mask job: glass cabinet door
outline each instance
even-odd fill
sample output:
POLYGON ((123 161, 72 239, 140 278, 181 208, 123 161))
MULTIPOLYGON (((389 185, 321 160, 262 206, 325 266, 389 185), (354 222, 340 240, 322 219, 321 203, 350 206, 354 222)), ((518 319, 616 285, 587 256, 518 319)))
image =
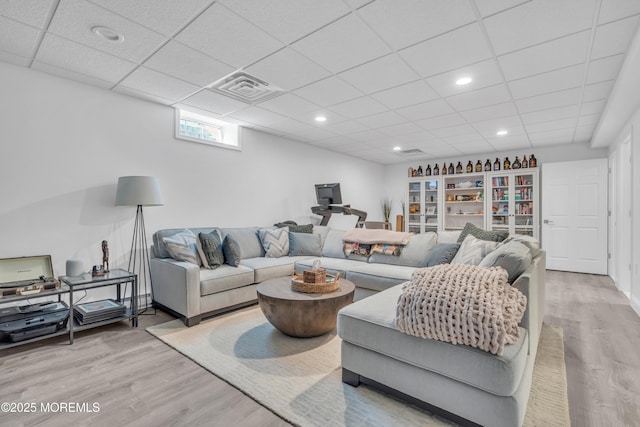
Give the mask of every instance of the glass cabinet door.
POLYGON ((405 231, 416 233, 423 233, 429 231, 437 232, 440 227, 440 195, 441 181, 437 178, 424 178, 417 180, 410 180, 408 183, 408 199, 405 226, 405 231))
POLYGON ((422 209, 421 211, 422 203, 422 181, 409 181, 408 186, 408 202, 407 207, 408 211, 406 213, 407 217, 405 221, 405 227, 406 231, 416 233, 421 233, 422 227, 422 209))
POLYGON ((485 174, 465 174, 460 176, 449 176, 444 179, 445 189, 444 188, 445 195, 444 230, 461 230, 467 222, 472 223, 480 228, 485 228, 485 207, 484 196, 485 174))
POLYGON ((514 226, 513 233, 538 237, 534 226, 537 215, 534 215, 534 175, 530 173, 522 173, 514 175, 514 226))
POLYGON ((424 231, 428 231, 437 232, 439 227, 438 214, 439 216, 438 207, 438 202, 439 180, 428 180, 424 182, 424 196, 423 200, 424 214, 424 231))
POLYGON ((491 197, 490 201, 491 217, 488 227, 494 230, 508 230, 510 234, 519 234, 532 236, 538 239, 538 216, 537 189, 538 173, 537 169, 524 169, 499 173, 492 173, 489 180, 491 197))

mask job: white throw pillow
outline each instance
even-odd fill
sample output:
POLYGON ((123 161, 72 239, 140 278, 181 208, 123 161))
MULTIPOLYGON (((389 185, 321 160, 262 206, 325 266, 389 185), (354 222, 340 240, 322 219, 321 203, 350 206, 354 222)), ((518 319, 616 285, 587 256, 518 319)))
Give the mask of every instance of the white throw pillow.
POLYGON ((493 242, 479 239, 469 234, 464 240, 455 256, 451 262, 451 264, 479 265, 482 260, 491 252, 496 249, 500 242, 493 242))
POLYGON ((289 251, 289 230, 287 226, 282 228, 261 228, 258 232, 259 239, 265 251, 265 257, 272 258, 277 258, 288 255, 289 251))
POLYGON ((174 260, 188 262, 200 266, 201 262, 197 247, 197 236, 189 230, 186 229, 169 237, 166 237, 162 239, 167 251, 174 260))

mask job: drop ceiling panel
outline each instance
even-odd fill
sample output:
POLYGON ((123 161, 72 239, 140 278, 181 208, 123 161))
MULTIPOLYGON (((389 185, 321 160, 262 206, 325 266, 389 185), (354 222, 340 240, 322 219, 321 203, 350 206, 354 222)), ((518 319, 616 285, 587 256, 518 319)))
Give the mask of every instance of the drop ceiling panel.
POLYGON ((399 124, 378 128, 378 130, 386 135, 391 137, 395 137, 407 134, 412 134, 417 133, 423 131, 422 128, 411 122, 404 122, 399 124))
POLYGON ((283 44, 268 34, 216 2, 194 21, 176 37, 177 40, 212 57, 237 68, 244 67, 283 47, 283 44))
POLYGON ((292 115, 293 118, 304 123, 306 123, 314 127, 320 127, 328 129, 330 124, 336 124, 344 122, 346 119, 342 116, 325 108, 303 112, 298 112, 292 115), (325 122, 319 122, 315 121, 315 118, 320 115, 324 116, 328 120, 325 122))
POLYGON ((144 67, 139 67, 119 84, 120 86, 131 89, 172 100, 176 102, 198 91, 199 87, 178 79, 166 75, 144 67))
POLYGON ((325 78, 331 75, 329 72, 307 58, 290 48, 285 48, 263 59, 246 69, 247 72, 282 89, 290 91, 325 78))
MULTIPOLYGON (((480 153, 493 152, 493 147, 489 143, 483 140, 476 140, 478 141, 467 142, 456 144, 455 147, 457 149, 463 154, 468 154, 468 155, 480 153)), ((465 164, 463 167, 467 166, 465 164)), ((471 163, 475 164, 474 162, 471 163)))
POLYGON ((144 63, 146 67, 172 76, 200 86, 206 86, 236 70, 234 68, 175 41, 171 41, 159 50, 144 63))
POLYGON ((119 81, 135 68, 136 64, 116 57, 108 54, 50 34, 46 34, 36 56, 35 60, 47 64, 102 80, 114 83, 119 81))
POLYGON ((526 124, 525 127, 528 134, 543 132, 545 131, 562 130, 570 129, 572 132, 576 125, 577 121, 577 117, 572 117, 574 118, 569 118, 536 123, 534 124, 526 124))
POLYGON ((174 101, 170 99, 165 98, 144 92, 122 86, 118 86, 114 88, 113 87, 113 91, 133 97, 138 99, 142 99, 148 101, 159 104, 167 105, 171 105, 174 101))
POLYGON ((293 93, 313 102, 321 106, 327 106, 339 103, 356 98, 361 97, 363 93, 337 77, 329 77, 329 78, 316 82, 294 91, 293 93))
POLYGON ((506 102, 460 112, 461 116, 471 123, 483 121, 503 117, 513 116, 517 114, 516 107, 512 101, 506 102))
POLYGON ((529 136, 533 147, 543 146, 558 145, 567 144, 573 142, 573 135, 574 131, 572 127, 567 129, 547 131, 534 133, 530 133, 529 136))
POLYGON ((437 93, 423 81, 419 80, 411 83, 406 84, 380 92, 371 95, 372 97, 391 109, 395 109, 428 101, 435 99, 439 97, 437 93))
POLYGON ((454 112, 450 105, 443 100, 436 100, 414 105, 397 109, 395 111, 410 120, 416 120, 425 119, 438 116, 442 116, 454 112))
POLYGON ((242 110, 237 111, 228 115, 229 117, 262 126, 268 126, 273 123, 277 122, 283 119, 283 116, 254 106, 250 106, 242 110))
POLYGON ((621 20, 597 27, 591 53, 591 59, 597 59, 626 52, 633 37, 637 31, 640 20, 640 16, 634 16, 629 18, 621 20))
POLYGON ((179 1, 169 0, 88 0, 93 3, 127 18, 155 31, 167 36, 172 36, 213 2, 213 0, 183 0, 179 1))
POLYGON ((577 65, 559 70, 549 72, 509 82, 508 84, 515 99, 525 98, 563 90, 581 86, 583 81, 584 73, 584 65, 577 65))
POLYGON ((441 116, 425 119, 414 121, 417 125, 426 130, 430 130, 459 125, 465 124, 464 119, 457 113, 452 113, 441 116))
POLYGON ((353 119, 379 113, 387 110, 388 109, 374 99, 365 96, 339 104, 333 106, 329 109, 345 117, 353 119))
POLYGON ((501 56, 498 59, 507 80, 513 80, 582 63, 586 60, 589 45, 590 35, 590 31, 582 31, 582 32, 544 43, 501 56))
POLYGON ((260 107, 270 111, 278 113, 289 117, 293 117, 308 112, 317 110, 320 107, 295 95, 286 93, 276 97, 260 103, 260 107))
POLYGON ((598 23, 600 24, 608 22, 632 15, 636 14, 640 14, 640 3, 636 0, 602 0, 599 13, 599 19, 598 23))
POLYGON ((610 94, 614 84, 614 80, 610 80, 597 83, 586 85, 583 92, 583 102, 585 102, 602 99, 607 99, 610 94))
POLYGON ((475 23, 402 50, 400 54, 421 76, 426 77, 449 71, 491 58, 492 54, 479 25, 475 23))
POLYGON ((489 120, 473 124, 474 129, 484 137, 487 138, 493 138, 497 137, 499 139, 510 138, 516 135, 524 134, 525 130, 519 116, 512 116, 508 117, 505 117, 498 119, 489 120), (496 135, 499 130, 508 130, 508 135, 499 137, 496 135))
POLYGON ((602 99, 594 101, 588 102, 584 102, 581 106, 580 113, 581 115, 598 114, 603 111, 606 104, 606 100, 602 99))
POLYGON ((397 50, 449 31, 456 28, 475 21, 475 15, 471 6, 468 2, 444 0, 417 1, 405 2, 399 8, 396 0, 377 0, 360 9, 358 12, 368 24, 378 32, 393 48, 397 50))
POLYGON ((390 49, 353 13, 346 16, 293 44, 294 49, 333 72, 337 73, 390 53, 390 49))
POLYGON ((578 116, 578 104, 574 104, 574 105, 551 109, 527 113, 522 114, 522 119, 525 124, 528 125, 557 119, 574 118, 578 116))
MULTIPOLYGON (((465 134, 449 136, 442 136, 442 139, 446 142, 456 147, 460 144, 469 143, 479 141, 483 141, 484 139, 482 136, 475 132, 473 133, 465 134)), ((437 133, 437 131, 433 133, 437 133)))
POLYGON ((4 16, 13 20, 41 29, 43 29, 52 6, 55 0, 15 0, 13 1, 4 1, 0 2, 0 16, 4 16))
POLYGON ((581 93, 579 88, 571 88, 573 89, 564 90, 537 96, 529 97, 515 101, 516 105, 521 113, 524 113, 565 106, 576 104, 580 101, 580 95, 581 93))
POLYGON ((600 114, 591 114, 589 115, 581 115, 578 119, 577 125, 578 127, 590 125, 594 125, 595 126, 598 122, 600 118, 600 114))
POLYGON ((406 119, 402 117, 398 114, 392 111, 384 111, 384 112, 375 114, 357 119, 357 122, 366 126, 370 128, 375 129, 387 126, 395 125, 406 122, 406 119))
POLYGON ((455 70, 437 75, 426 79, 430 86, 441 96, 445 97, 453 95, 473 91, 482 88, 495 85, 502 82, 502 76, 498 67, 494 59, 490 59, 455 70), (466 85, 457 85, 456 82, 460 77, 473 77, 472 82, 466 85))
POLYGON ((92 48, 133 62, 140 63, 149 56, 152 52, 168 40, 165 37, 157 33, 102 8, 83 0, 67 0, 59 3, 57 10, 49 26, 49 32, 77 42, 92 48), (114 42, 108 41, 94 34, 91 30, 96 25, 107 27, 124 37, 124 42, 114 42))
POLYGON ((478 8, 482 17, 494 14, 513 7, 526 2, 530 0, 473 0, 478 8))
POLYGON ((347 135, 368 130, 369 128, 355 121, 344 121, 335 123, 331 120, 328 121, 330 122, 325 124, 326 129, 334 133, 341 135, 347 135))
POLYGON ((379 131, 370 129, 363 131, 354 133, 349 135, 349 138, 361 142, 378 139, 385 137, 383 133, 379 131))
POLYGON ((247 104, 244 103, 231 98, 209 90, 205 89, 181 101, 184 104, 197 107, 201 109, 221 115, 230 113, 247 107, 247 104))
POLYGON ((488 139, 488 141, 491 145, 496 151, 503 151, 521 149, 524 151, 525 149, 528 153, 532 146, 528 138, 525 134, 521 134, 523 135, 511 136, 507 139, 495 137, 497 138, 488 139))
POLYGON ((553 7, 546 1, 536 1, 528 2, 485 19, 484 24, 491 42, 497 54, 500 55, 591 28, 593 17, 593 0, 565 0, 558 2, 553 2, 553 7), (585 3, 590 6, 586 8, 585 3))
POLYGON ((494 86, 480 89, 470 92, 460 94, 448 97, 446 100, 452 107, 458 111, 463 111, 495 104, 503 103, 512 99, 505 85, 501 84, 494 86))
POLYGON ((35 61, 31 67, 32 69, 69 80, 71 80, 96 87, 107 89, 111 89, 114 85, 113 82, 106 81, 95 77, 89 76, 41 62, 35 61))
POLYGON ((616 79, 620 69, 624 60, 624 55, 621 54, 589 62, 586 84, 589 84, 616 79))
POLYGON ((338 76, 363 92, 369 94, 417 80, 420 77, 410 68, 394 53, 359 66, 339 74, 338 76))
POLYGON ((31 58, 28 58, 6 52, 0 51, 0 61, 15 65, 24 67, 28 67, 31 62, 31 58))
POLYGON ((465 135, 472 135, 476 138, 481 138, 477 133, 473 127, 467 124, 461 124, 463 125, 453 126, 447 127, 430 130, 430 132, 436 136, 443 138, 447 137, 451 137, 465 135))
POLYGON ((0 16, 0 51, 28 58, 34 55, 36 46, 40 36, 41 31, 24 24, 19 23, 0 16))

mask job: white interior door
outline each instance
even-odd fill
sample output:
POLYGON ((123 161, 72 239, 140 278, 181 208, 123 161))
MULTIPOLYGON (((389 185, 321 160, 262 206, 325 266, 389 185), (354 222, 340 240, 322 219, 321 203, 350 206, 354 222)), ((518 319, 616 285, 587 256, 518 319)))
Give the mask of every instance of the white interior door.
POLYGON ((547 269, 607 275, 607 158, 599 159, 572 162, 548 163, 542 164, 542 246, 547 252, 547 269))

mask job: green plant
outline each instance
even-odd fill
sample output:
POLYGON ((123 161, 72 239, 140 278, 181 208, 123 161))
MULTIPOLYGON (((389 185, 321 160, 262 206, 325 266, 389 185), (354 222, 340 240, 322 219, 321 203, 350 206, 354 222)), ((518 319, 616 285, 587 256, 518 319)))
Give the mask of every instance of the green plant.
POLYGON ((401 203, 401 208, 403 219, 405 216, 406 206, 406 202, 403 198, 400 203, 401 203))
POLYGON ((391 213, 392 203, 391 199, 388 198, 388 197, 384 197, 386 198, 383 198, 381 203, 383 212, 383 215, 385 222, 389 222, 389 218, 391 213))

